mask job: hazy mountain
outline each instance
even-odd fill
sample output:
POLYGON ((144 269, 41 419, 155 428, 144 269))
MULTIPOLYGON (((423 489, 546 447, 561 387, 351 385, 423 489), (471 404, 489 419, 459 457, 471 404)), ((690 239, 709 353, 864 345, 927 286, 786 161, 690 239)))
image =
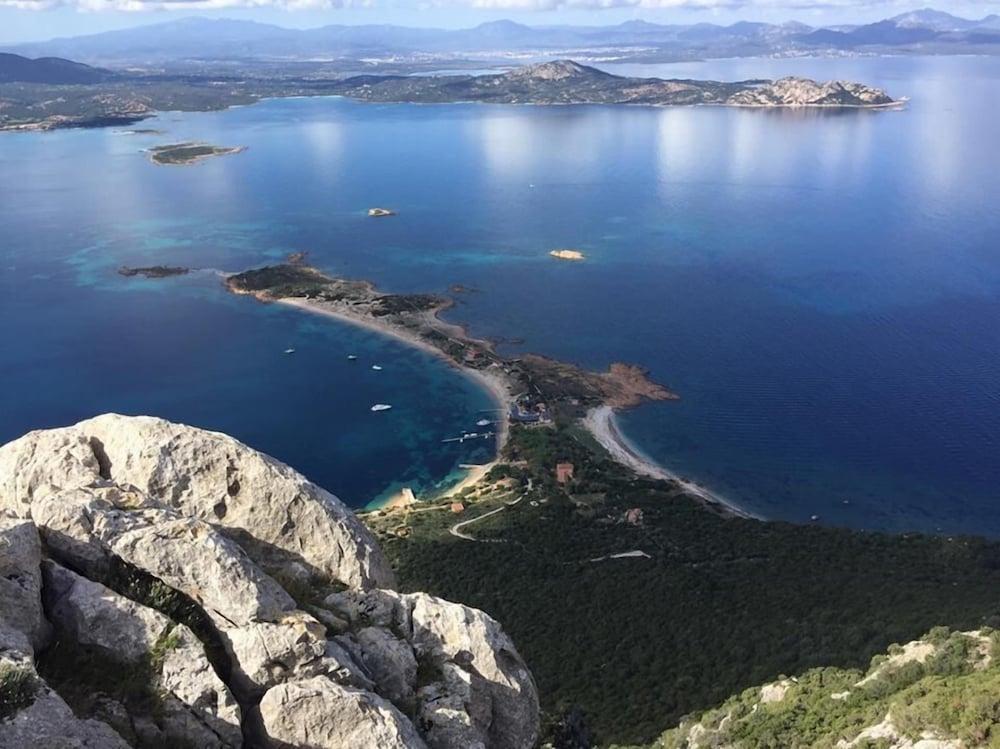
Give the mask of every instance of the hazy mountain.
POLYGON ((550 56, 560 52, 579 57, 596 56, 646 60, 685 59, 809 52, 823 49, 920 51, 928 48, 937 53, 977 51, 1000 53, 1000 17, 990 16, 980 20, 963 19, 940 11, 926 9, 903 14, 876 23, 815 29, 800 23, 777 24, 741 22, 726 26, 709 23, 670 26, 634 20, 611 26, 527 26, 510 21, 488 22, 469 29, 452 30, 381 25, 333 25, 303 30, 247 21, 189 18, 111 32, 11 46, 7 50, 30 57, 59 56, 100 65, 121 66, 204 60, 260 60, 272 61, 358 59, 363 57, 404 56, 418 53, 468 59, 490 59, 512 52, 550 56))
POLYGON ((19 82, 57 84, 74 84, 99 82, 109 77, 108 72, 69 60, 53 57, 33 59, 14 54, 0 53, 0 83, 19 82))

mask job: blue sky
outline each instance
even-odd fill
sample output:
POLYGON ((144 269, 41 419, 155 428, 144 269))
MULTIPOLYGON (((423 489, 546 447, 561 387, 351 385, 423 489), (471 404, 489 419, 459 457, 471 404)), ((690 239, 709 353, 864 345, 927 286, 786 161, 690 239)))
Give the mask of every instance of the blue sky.
MULTIPOLYGON (((612 24, 635 18, 664 23, 691 23, 701 21, 729 23, 741 20, 783 21, 798 20, 814 25, 867 22, 928 5, 925 0, 655 0, 0 0, 0 44, 77 35, 151 23, 193 15, 247 19, 293 27, 311 27, 334 23, 390 23, 415 26, 464 27, 503 18, 533 25, 566 23, 581 24, 612 24)), ((946 0, 933 4, 938 9, 971 18, 1000 12, 1000 0, 946 0)))

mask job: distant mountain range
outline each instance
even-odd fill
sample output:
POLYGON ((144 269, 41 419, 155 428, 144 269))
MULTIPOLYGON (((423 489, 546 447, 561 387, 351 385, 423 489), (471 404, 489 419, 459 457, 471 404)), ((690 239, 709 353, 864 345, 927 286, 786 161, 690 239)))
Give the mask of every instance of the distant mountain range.
POLYGON ((58 56, 101 65, 158 65, 180 61, 285 61, 355 59, 419 55, 445 59, 495 59, 552 56, 557 52, 579 58, 667 60, 775 54, 814 54, 826 51, 862 53, 889 51, 896 53, 969 53, 1000 54, 1000 16, 992 15, 975 21, 927 8, 866 25, 817 28, 799 23, 776 24, 744 22, 724 26, 714 24, 664 25, 635 20, 612 26, 528 26, 508 21, 489 22, 469 29, 451 30, 380 25, 336 25, 300 30, 253 22, 221 19, 189 18, 97 34, 10 46, 5 50, 30 57, 58 56))
POLYGON ((56 84, 83 84, 96 83, 106 80, 110 74, 106 71, 83 64, 60 58, 52 57, 33 59, 14 54, 0 53, 0 83, 14 82, 56 84))

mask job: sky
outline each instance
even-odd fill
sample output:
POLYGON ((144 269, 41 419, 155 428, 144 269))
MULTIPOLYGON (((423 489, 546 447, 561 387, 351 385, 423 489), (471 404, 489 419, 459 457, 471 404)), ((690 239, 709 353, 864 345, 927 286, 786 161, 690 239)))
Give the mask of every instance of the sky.
MULTIPOLYGON (((509 19, 530 25, 571 24, 605 25, 636 19, 662 23, 735 22, 740 20, 781 22, 795 19, 814 26, 870 22, 928 5, 928 0, 0 0, 0 45, 78 35, 147 24, 189 16, 224 17, 258 21, 287 27, 306 28, 338 23, 349 24, 382 23, 449 28, 473 26, 486 21, 509 19)), ((1000 11, 1000 0, 939 0, 932 7, 972 19, 1000 11)))

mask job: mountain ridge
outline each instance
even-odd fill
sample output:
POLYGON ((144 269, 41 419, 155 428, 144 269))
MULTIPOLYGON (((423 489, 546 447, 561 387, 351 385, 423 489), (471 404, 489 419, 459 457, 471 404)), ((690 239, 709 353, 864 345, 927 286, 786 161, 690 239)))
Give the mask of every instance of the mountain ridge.
POLYGON ((1000 20, 995 15, 969 20, 930 8, 901 14, 874 23, 819 28, 794 21, 779 24, 743 21, 727 25, 710 23, 662 24, 639 20, 604 26, 547 25, 531 26, 507 20, 490 21, 469 28, 449 29, 381 24, 330 24, 301 30, 255 21, 189 17, 101 33, 0 46, 3 50, 28 56, 59 56, 94 64, 144 64, 183 59, 308 59, 319 56, 348 57, 352 55, 390 53, 464 54, 494 56, 501 51, 600 50, 627 59, 653 56, 684 59, 725 56, 816 52, 826 49, 848 50, 885 48, 915 52, 928 48, 959 51, 974 48, 1000 54, 1000 20))

